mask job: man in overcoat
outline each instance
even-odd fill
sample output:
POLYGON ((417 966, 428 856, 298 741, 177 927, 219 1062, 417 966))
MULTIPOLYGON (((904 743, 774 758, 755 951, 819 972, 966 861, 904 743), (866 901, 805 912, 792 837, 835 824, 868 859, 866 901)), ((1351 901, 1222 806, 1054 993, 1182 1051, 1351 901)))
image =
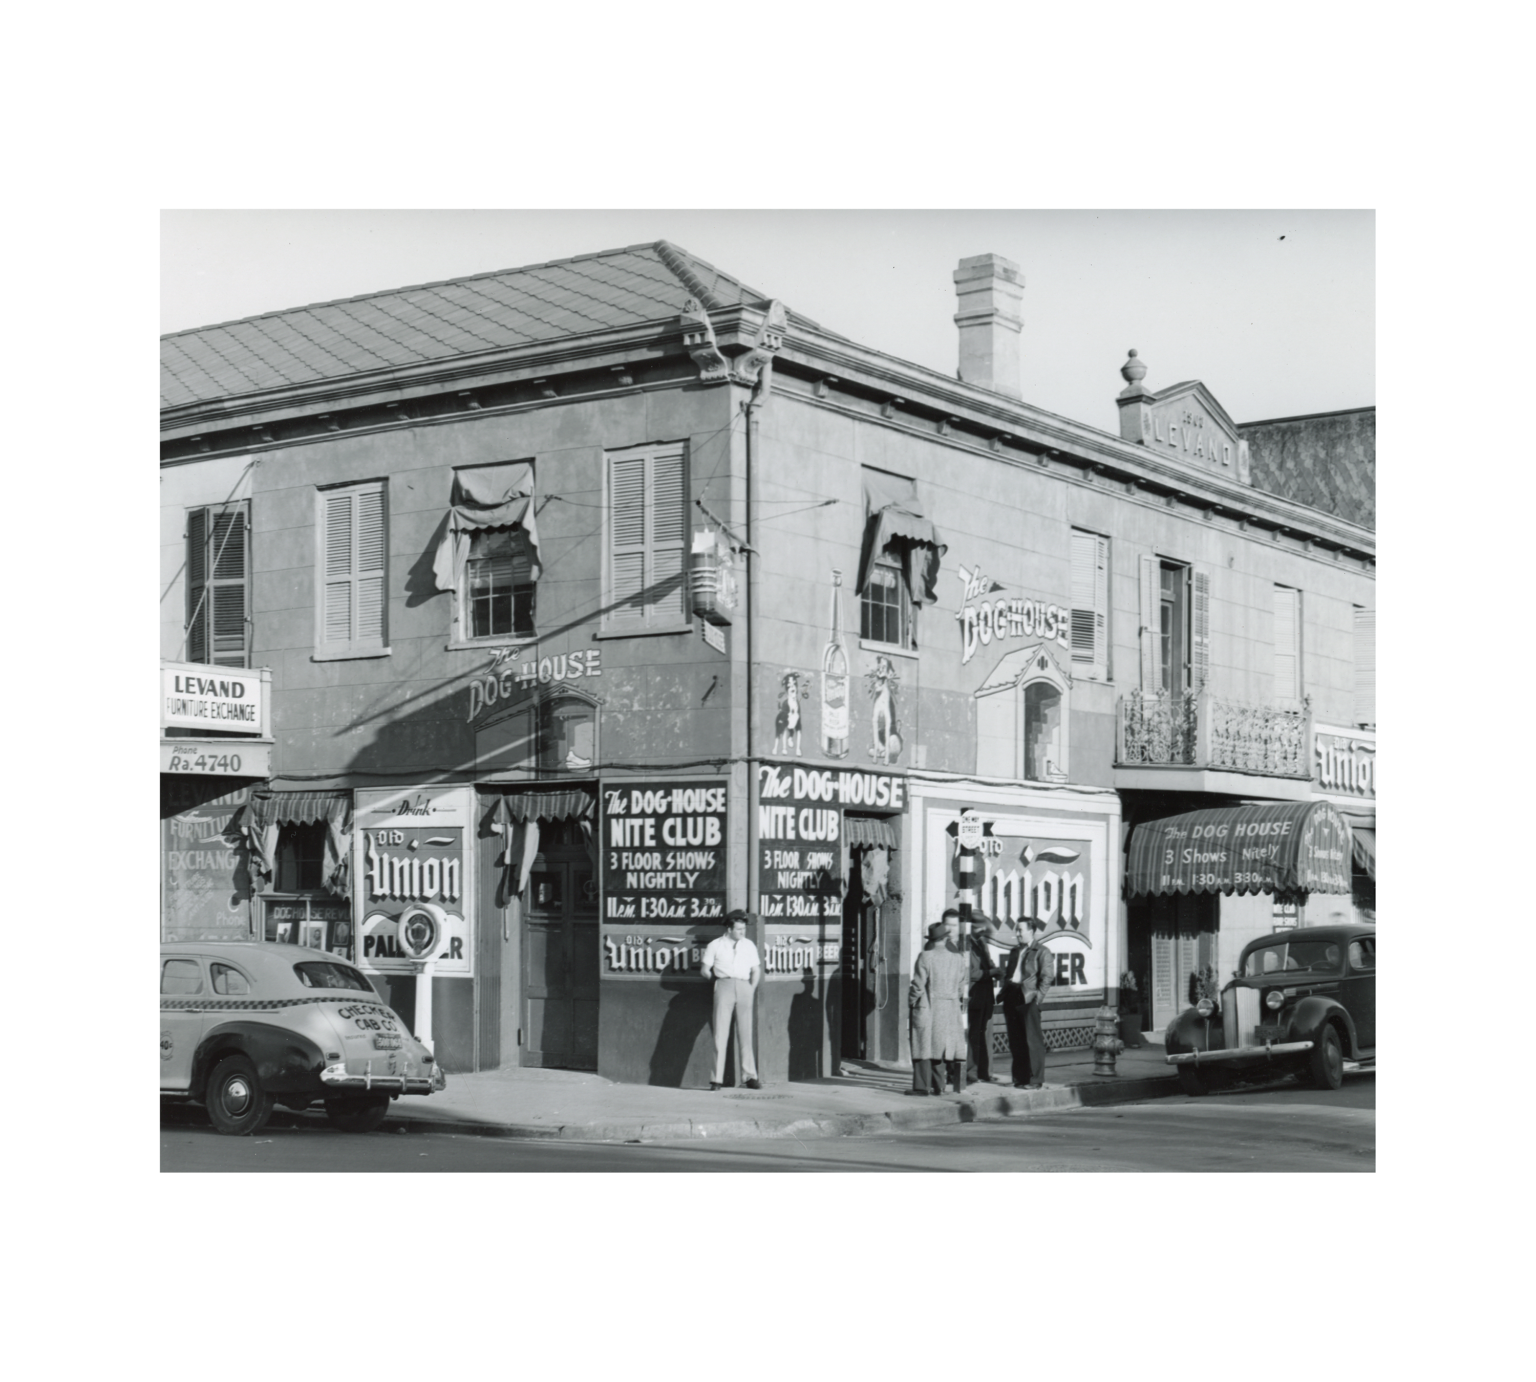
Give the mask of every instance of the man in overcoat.
POLYGON ((1054 956, 1039 937, 1011 948, 1004 962, 1004 979, 1001 995, 1012 1058, 1012 1080, 1014 1087, 1038 1089, 1044 1084, 1045 1050, 1042 1021, 1043 1001, 1053 979, 1054 956))
POLYGON ((928 927, 928 947, 918 956, 909 990, 910 1037, 914 1071, 914 1095, 942 1094, 945 1085, 942 1064, 947 1064, 948 1075, 957 1092, 964 1089, 962 1076, 966 1042, 964 1013, 969 962, 947 938, 950 918, 958 931, 958 913, 952 909, 944 914, 945 919, 928 927))

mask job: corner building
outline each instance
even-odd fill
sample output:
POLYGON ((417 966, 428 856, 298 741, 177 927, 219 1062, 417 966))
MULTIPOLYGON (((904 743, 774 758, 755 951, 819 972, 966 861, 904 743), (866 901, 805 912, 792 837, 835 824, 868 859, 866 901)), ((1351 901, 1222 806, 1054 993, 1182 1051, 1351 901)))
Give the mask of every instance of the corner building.
MULTIPOLYGON (((1152 393, 1135 356, 1124 365, 1115 434, 1025 404, 1016 365, 1022 287, 1015 267, 993 255, 964 261, 956 275, 960 379, 950 379, 852 343, 664 241, 537 266, 304 308, 164 337, 163 471, 179 493, 238 493, 248 515, 246 666, 269 674, 271 757, 220 823, 251 934, 328 945, 365 969, 453 1072, 515 1063, 591 1069, 618 1080, 697 1086, 710 1078, 709 987, 696 965, 729 906, 752 907, 766 972, 756 1014, 760 1071, 768 1081, 832 1074, 843 1059, 906 1060, 906 986, 925 926, 952 900, 1046 936, 1058 965, 1044 1024, 1052 1046, 1082 1045, 1127 968, 1153 996, 1143 1022, 1162 1026, 1195 968, 1233 963, 1242 940, 1274 919, 1355 906, 1326 795, 1313 783, 1314 720, 1361 734, 1359 610, 1374 612, 1374 537, 1368 526, 1253 483, 1243 434, 1197 380, 1152 393), (1265 858, 1229 889, 1218 865, 1128 895, 1126 864, 1134 830, 1241 804, 1326 815, 1296 859, 1265 858)), ((167 583, 161 657, 176 659, 187 635, 189 508, 167 504, 161 532, 167 583)))

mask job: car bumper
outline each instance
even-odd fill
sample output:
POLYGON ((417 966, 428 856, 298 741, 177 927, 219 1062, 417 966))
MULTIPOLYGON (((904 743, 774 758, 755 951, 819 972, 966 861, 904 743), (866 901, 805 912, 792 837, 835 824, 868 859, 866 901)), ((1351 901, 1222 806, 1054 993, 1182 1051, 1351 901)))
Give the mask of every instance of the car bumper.
POLYGON ((1310 1051, 1315 1043, 1309 1040, 1302 1041, 1275 1043, 1260 1047, 1244 1047, 1203 1051, 1184 1052, 1165 1055, 1165 1062, 1171 1065, 1203 1065, 1217 1062, 1244 1061, 1262 1062, 1275 1056, 1293 1055, 1310 1051))
POLYGON ((440 1066, 434 1064, 429 1073, 424 1075, 375 1075, 369 1069, 360 1074, 348 1072, 343 1062, 324 1067, 319 1079, 327 1092, 372 1092, 414 1095, 426 1095, 446 1089, 446 1078, 440 1066))

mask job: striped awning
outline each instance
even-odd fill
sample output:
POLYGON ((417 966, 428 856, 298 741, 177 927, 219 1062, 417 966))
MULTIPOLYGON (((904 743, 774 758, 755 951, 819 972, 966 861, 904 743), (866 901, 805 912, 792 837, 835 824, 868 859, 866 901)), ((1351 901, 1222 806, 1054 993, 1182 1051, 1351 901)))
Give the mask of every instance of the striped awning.
POLYGON ((899 832, 886 820, 861 817, 845 816, 843 820, 845 840, 850 847, 881 846, 892 849, 898 848, 899 832))
POLYGON ((1352 826, 1353 858, 1373 880, 1375 877, 1375 858, 1376 844, 1374 827, 1352 826))
POLYGON ((1352 847, 1349 827, 1335 807, 1326 801, 1235 806, 1189 813, 1137 825, 1132 833, 1126 871, 1126 896, 1203 893, 1350 892, 1352 847))
POLYGON ((352 802, 351 790, 315 790, 295 792, 253 793, 250 802, 253 818, 261 825, 305 824, 335 820, 339 825, 350 821, 352 802))
POLYGON ((595 798, 592 793, 577 789, 508 794, 505 799, 508 816, 514 823, 530 820, 592 819, 595 815, 595 798))

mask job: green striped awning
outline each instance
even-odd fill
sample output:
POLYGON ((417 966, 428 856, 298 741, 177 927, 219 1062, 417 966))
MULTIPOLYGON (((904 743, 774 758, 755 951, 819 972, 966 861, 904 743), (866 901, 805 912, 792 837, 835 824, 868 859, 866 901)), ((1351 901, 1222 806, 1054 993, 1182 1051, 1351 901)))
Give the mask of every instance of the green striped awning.
POLYGON ((1352 845, 1349 827, 1337 809, 1326 801, 1235 806, 1199 811, 1139 824, 1131 835, 1126 872, 1126 896, 1203 893, 1350 892, 1352 845))

